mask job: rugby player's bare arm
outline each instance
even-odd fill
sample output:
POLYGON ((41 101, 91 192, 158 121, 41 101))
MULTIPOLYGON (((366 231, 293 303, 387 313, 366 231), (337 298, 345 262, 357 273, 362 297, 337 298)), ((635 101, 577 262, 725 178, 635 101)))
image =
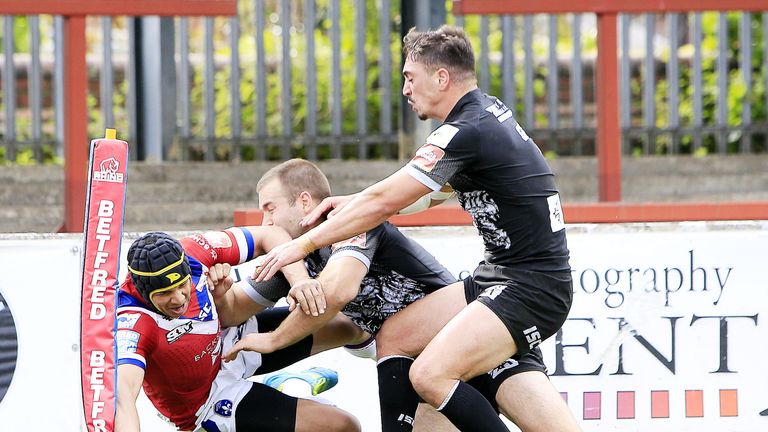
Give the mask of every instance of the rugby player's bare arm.
MULTIPOLYGON (((291 237, 286 231, 276 226, 250 226, 246 228, 253 234, 255 251, 257 256, 265 254, 277 246, 290 241, 291 237)), ((303 262, 299 262, 283 267, 281 271, 292 287, 293 286, 303 280, 310 279, 303 262)))
POLYGON ((261 270, 254 279, 258 281, 269 279, 283 267, 301 260, 311 251, 360 234, 380 224, 400 210, 430 192, 430 188, 414 178, 402 168, 387 178, 367 188, 358 194, 337 214, 296 239, 273 249, 265 256, 261 270))
MULTIPOLYGON (((266 307, 250 299, 239 286, 232 287, 232 281, 218 278, 212 281, 209 274, 209 284, 214 294, 214 298, 222 327, 227 327, 241 324, 253 315, 264 310, 266 307), (224 293, 217 293, 220 289, 224 293)), ((254 226, 246 228, 252 233, 254 240, 254 247, 257 254, 264 254, 276 246, 290 240, 290 236, 282 229, 278 227, 254 226)), ((291 285, 298 284, 311 279, 302 261, 282 268, 282 272, 291 285)), ((301 306, 308 308, 313 307, 317 309, 318 305, 314 304, 301 306)), ((316 301, 324 303, 324 297, 316 301)), ((321 289, 319 295, 323 295, 321 289)), ((228 273, 224 277, 228 277, 228 273)))
POLYGON ((115 422, 115 432, 133 432, 140 431, 140 425, 138 413, 136 406, 136 401, 143 383, 144 375, 144 369, 138 366, 131 364, 122 364, 118 366, 117 381, 117 402, 115 422))
POLYGON ((277 329, 268 333, 256 333, 243 337, 223 358, 227 360, 234 359, 240 350, 255 351, 263 353, 269 353, 293 344, 318 330, 330 322, 344 306, 356 296, 359 290, 360 284, 368 269, 363 263, 356 258, 346 256, 332 259, 318 277, 324 288, 327 305, 326 313, 313 317, 295 309, 281 324, 277 329))

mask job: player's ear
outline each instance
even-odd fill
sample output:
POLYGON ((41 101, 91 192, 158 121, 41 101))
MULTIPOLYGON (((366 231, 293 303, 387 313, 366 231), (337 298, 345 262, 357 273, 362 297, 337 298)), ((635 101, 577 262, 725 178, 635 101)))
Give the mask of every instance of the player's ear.
POLYGON ((450 82, 450 75, 447 69, 443 68, 439 68, 436 73, 437 77, 438 85, 439 90, 445 90, 450 82))
POLYGON ((313 201, 311 193, 307 191, 302 191, 298 198, 298 204, 301 205, 302 210, 306 213, 312 210, 313 201))

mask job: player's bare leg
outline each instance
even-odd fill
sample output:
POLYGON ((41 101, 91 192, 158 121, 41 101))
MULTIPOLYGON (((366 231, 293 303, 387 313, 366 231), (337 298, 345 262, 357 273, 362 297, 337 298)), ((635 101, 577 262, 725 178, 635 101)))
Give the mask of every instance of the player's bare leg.
POLYGON ((435 335, 457 314, 466 306, 466 301, 463 282, 457 282, 434 292, 413 303, 386 320, 376 337, 378 355, 380 359, 387 356, 396 355, 415 357, 421 352, 435 335))
POLYGON ((460 432, 448 419, 433 407, 431 405, 424 403, 420 403, 416 412, 413 432, 460 432))
POLYGON ((311 400, 303 399, 299 399, 297 405, 295 432, 315 432, 319 431, 348 432, 357 432, 361 431, 361 425, 355 417, 345 411, 330 405, 325 405, 311 400))
POLYGON ((379 362, 377 368, 378 373, 382 432, 407 432, 412 429, 419 399, 408 378, 409 370, 413 360, 440 329, 466 305, 463 283, 459 282, 440 289, 413 303, 385 321, 376 338, 379 362))
POLYGON ((517 352, 517 347, 507 328, 494 312, 480 302, 473 302, 466 307, 443 328, 427 346, 411 367, 410 378, 415 389, 422 398, 440 411, 462 430, 469 431, 504 431, 508 430, 484 396, 465 382, 469 379, 491 370, 517 352))
POLYGON ((507 378, 500 387, 496 397, 499 406, 503 414, 510 419, 524 432, 546 432, 553 431, 572 432, 581 431, 575 418, 560 394, 543 372, 534 371, 520 373, 507 378))

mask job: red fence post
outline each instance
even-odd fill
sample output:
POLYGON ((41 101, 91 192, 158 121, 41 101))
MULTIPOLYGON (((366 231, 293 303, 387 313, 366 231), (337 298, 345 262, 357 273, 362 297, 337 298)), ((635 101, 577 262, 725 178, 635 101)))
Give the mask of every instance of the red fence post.
POLYGON ((598 200, 603 201, 621 201, 621 136, 619 112, 620 108, 617 53, 617 13, 597 13, 597 20, 598 29, 597 40, 598 49, 597 58, 596 88, 597 109, 597 135, 596 150, 598 162, 598 200))
POLYGON ((64 222, 58 232, 82 232, 83 228, 86 195, 88 152, 87 123, 87 77, 86 62, 85 15, 64 16, 64 45, 67 50, 64 60, 64 168, 65 175, 64 204, 64 222))

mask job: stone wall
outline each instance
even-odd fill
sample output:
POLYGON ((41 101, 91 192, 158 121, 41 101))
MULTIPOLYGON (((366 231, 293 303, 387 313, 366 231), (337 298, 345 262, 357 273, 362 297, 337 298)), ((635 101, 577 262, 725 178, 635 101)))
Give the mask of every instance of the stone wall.
MULTIPOLYGON (((150 164, 133 162, 128 167, 128 191, 124 225, 125 231, 166 230, 185 230, 227 227, 232 224, 233 209, 257 206, 256 184, 261 175, 276 163, 255 162, 243 163, 180 163, 150 164)), ((639 202, 768 200, 768 155, 737 155, 697 158, 684 156, 627 158, 623 161, 622 191, 624 202, 639 202)), ((63 220, 63 168, 59 166, 2 166, 0 173, 0 232, 54 232, 63 220)), ((593 202, 597 200, 597 161, 590 157, 563 157, 551 161, 564 203, 593 202)), ((381 162, 334 161, 318 163, 329 178, 335 194, 343 194, 355 192, 399 169, 401 164, 397 162, 381 162)))

